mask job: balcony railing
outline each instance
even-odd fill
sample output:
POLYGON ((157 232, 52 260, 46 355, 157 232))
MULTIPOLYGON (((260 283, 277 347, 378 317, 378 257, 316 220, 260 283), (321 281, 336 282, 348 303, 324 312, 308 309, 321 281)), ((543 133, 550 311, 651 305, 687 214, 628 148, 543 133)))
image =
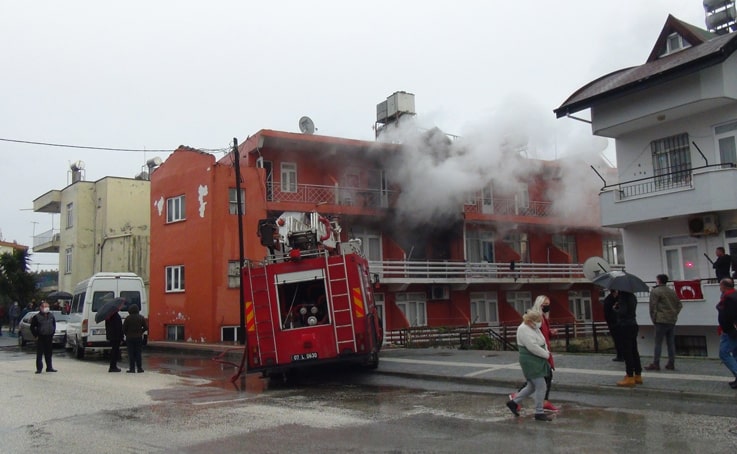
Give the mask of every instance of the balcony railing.
MULTIPOLYGON (((504 263, 436 261, 369 261, 370 273, 379 275, 380 280, 404 281, 427 282, 460 282, 506 280, 580 280, 585 279, 582 264, 513 263, 504 263)), ((623 267, 616 265, 612 268, 620 269, 623 267)))
POLYGON ((464 212, 469 213, 479 213, 501 215, 532 216, 533 217, 546 217, 552 215, 552 202, 532 201, 526 204, 521 203, 515 198, 497 198, 487 199, 480 197, 476 199, 468 200, 464 206, 464 212))
POLYGON ((293 191, 283 191, 281 183, 267 183, 267 200, 275 202, 293 202, 314 205, 320 203, 327 203, 336 205, 357 206, 368 208, 388 208, 396 195, 393 191, 375 189, 339 186, 299 184, 295 186, 293 191))
POLYGON ((58 229, 51 229, 51 230, 44 232, 34 236, 33 241, 33 248, 35 252, 58 252, 59 245, 60 241, 60 234, 58 229))
POLYGON ((695 170, 712 169, 735 168, 735 163, 726 163, 724 164, 709 165, 692 168, 684 168, 684 166, 671 167, 657 172, 660 174, 650 177, 642 178, 622 183, 604 186, 601 190, 615 189, 615 201, 661 192, 683 189, 688 189, 693 188, 693 175, 695 170))

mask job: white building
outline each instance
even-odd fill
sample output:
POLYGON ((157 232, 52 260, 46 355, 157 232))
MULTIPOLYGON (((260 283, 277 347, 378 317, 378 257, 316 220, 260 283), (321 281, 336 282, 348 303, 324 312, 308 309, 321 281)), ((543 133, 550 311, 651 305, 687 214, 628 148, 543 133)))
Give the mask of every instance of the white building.
MULTIPOLYGON (((653 283, 657 274, 665 273, 674 281, 695 280, 703 292, 703 298, 683 291, 684 307, 677 326, 677 349, 679 355, 719 355, 715 306, 720 295, 711 264, 705 254, 713 260, 716 247, 722 246, 737 258, 737 75, 737 33, 717 35, 669 16, 646 62, 641 65, 616 71, 591 82, 576 91, 555 112, 559 118, 590 108, 593 134, 615 139, 619 181, 607 181, 600 194, 601 220, 604 227, 622 227, 627 271, 653 283)), ((638 320, 641 326, 640 353, 646 356, 652 355, 654 330, 649 317, 647 293, 639 295, 638 320)))

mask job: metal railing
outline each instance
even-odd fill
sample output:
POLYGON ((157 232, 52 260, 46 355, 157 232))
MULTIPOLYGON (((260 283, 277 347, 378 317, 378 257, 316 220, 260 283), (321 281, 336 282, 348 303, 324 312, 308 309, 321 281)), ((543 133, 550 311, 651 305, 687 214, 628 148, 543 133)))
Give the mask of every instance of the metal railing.
POLYGON ((43 245, 47 245, 51 243, 60 241, 60 234, 58 229, 52 229, 34 236, 33 239, 33 245, 34 249, 38 247, 43 245))
POLYGON ((315 205, 319 203, 325 203, 348 206, 358 206, 368 208, 388 208, 396 196, 396 192, 376 189, 339 186, 300 184, 296 185, 290 190, 283 190, 281 183, 267 183, 267 200, 275 202, 294 202, 315 205))
POLYGON ((515 198, 498 198, 486 199, 479 197, 474 199, 470 199, 466 201, 463 207, 464 212, 469 213, 480 213, 494 215, 513 215, 522 216, 541 217, 552 216, 552 202, 535 201, 531 201, 526 204, 521 203, 515 198))
MULTIPOLYGON (((584 279, 583 270, 583 264, 529 263, 499 263, 451 261, 369 261, 370 273, 379 275, 380 279, 393 278, 450 279, 469 280, 478 279, 482 280, 507 278, 518 279, 548 279, 552 278, 565 279, 584 279)), ((622 266, 614 265, 613 269, 622 269, 622 266)))
POLYGON ((691 168, 690 167, 678 166, 657 171, 658 174, 651 177, 637 179, 626 182, 603 186, 602 191, 611 189, 615 190, 615 200, 622 200, 634 197, 677 189, 686 189, 693 188, 693 175, 694 171, 705 169, 709 169, 714 170, 728 168, 735 168, 735 163, 723 163, 691 168))

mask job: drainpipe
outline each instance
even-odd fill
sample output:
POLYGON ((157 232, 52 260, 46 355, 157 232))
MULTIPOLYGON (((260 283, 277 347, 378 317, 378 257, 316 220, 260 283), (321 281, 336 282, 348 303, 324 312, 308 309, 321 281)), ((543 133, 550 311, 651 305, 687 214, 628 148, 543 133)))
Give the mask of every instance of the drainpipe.
POLYGON ((132 236, 131 232, 126 234, 123 234, 111 236, 107 236, 103 238, 99 246, 99 250, 98 250, 100 257, 99 273, 100 272, 102 272, 103 255, 105 242, 106 243, 108 239, 114 239, 128 237, 132 236))

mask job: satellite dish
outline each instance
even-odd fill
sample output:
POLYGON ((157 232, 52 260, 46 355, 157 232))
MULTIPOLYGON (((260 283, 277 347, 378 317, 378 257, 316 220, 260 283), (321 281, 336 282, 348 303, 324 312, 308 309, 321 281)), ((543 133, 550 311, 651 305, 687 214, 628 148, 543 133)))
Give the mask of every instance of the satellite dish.
POLYGON ((611 265, 607 261, 600 257, 591 257, 584 262, 583 267, 583 273, 586 279, 593 281, 593 279, 602 274, 607 273, 611 271, 611 265))
POLYGON ((304 116, 300 118, 299 123, 299 127, 301 132, 305 134, 314 134, 315 130, 314 122, 308 117, 304 116))

